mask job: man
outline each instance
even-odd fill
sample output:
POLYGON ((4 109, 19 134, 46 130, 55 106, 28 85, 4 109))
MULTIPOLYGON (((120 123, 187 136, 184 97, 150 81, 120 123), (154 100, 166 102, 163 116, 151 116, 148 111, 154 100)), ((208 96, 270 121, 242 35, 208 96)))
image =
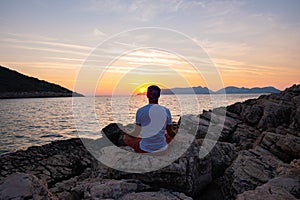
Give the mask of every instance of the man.
POLYGON ((172 118, 169 109, 165 107, 158 104, 158 100, 160 96, 161 89, 155 85, 150 85, 147 90, 147 97, 149 102, 150 103, 140 108, 139 108, 136 114, 136 123, 134 131, 131 133, 124 133, 124 143, 134 148, 135 152, 140 153, 145 153, 160 152, 165 151, 168 147, 168 145, 175 136, 177 131, 172 128, 172 118), (137 137, 141 134, 142 137, 137 137))

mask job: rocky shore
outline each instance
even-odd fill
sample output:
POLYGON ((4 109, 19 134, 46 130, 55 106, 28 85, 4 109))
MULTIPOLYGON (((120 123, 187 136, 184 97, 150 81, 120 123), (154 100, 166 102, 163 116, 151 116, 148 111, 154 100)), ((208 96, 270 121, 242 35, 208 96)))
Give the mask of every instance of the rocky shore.
MULTIPOLYGON (((81 139, 74 139, 53 142, 43 146, 31 147, 26 150, 0 156, 0 199, 121 199, 125 200, 142 199, 227 199, 250 200, 282 199, 291 200, 300 198, 300 85, 295 85, 278 94, 264 95, 256 99, 248 100, 242 103, 236 103, 226 108, 220 108, 210 111, 205 111, 198 116, 181 117, 180 126, 185 134, 177 135, 174 142, 170 146, 172 155, 184 147, 185 141, 191 139, 192 143, 185 153, 169 165, 161 169, 144 173, 131 173, 125 171, 131 168, 135 158, 131 156, 133 152, 129 147, 125 147, 122 141, 123 132, 117 124, 111 124, 103 129, 103 134, 107 137, 97 140, 81 139), (125 170, 116 170, 103 165, 92 156, 93 151, 110 152, 113 143, 126 152, 121 155, 127 157, 120 164, 125 170), (213 148, 205 157, 198 155, 207 144, 216 142, 213 148), (216 137, 213 127, 220 127, 221 133, 216 137), (87 150, 83 144, 88 144, 96 148, 87 150), (105 138, 109 138, 112 143, 102 144, 105 138), (196 126, 196 135, 188 133, 196 126), (226 114, 224 124, 221 117, 226 114)), ((151 164, 151 156, 145 158, 146 167, 151 164)), ((111 158, 111 163, 121 160, 116 156, 111 158)), ((139 158, 144 159, 145 155, 139 158)))
POLYGON ((40 91, 36 91, 34 92, 1 92, 0 95, 0 99, 4 99, 21 98, 43 98, 67 97, 82 97, 84 96, 75 92, 57 92, 43 91, 45 92, 40 91))

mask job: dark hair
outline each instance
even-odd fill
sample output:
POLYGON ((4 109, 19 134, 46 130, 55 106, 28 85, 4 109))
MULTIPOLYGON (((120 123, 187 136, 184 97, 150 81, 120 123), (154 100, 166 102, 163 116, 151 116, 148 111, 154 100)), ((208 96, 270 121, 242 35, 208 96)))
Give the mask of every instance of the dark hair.
POLYGON ((148 87, 147 92, 147 98, 150 100, 158 100, 158 99, 160 96, 161 89, 157 86, 156 85, 152 85, 148 87))

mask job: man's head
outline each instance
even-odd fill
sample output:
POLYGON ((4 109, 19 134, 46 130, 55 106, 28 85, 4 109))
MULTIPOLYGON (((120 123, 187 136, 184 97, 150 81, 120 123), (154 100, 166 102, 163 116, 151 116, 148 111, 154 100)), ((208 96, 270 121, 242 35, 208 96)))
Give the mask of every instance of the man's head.
POLYGON ((147 92, 147 97, 149 100, 150 101, 158 101, 158 99, 160 96, 161 89, 157 86, 156 85, 152 85, 148 87, 147 92))

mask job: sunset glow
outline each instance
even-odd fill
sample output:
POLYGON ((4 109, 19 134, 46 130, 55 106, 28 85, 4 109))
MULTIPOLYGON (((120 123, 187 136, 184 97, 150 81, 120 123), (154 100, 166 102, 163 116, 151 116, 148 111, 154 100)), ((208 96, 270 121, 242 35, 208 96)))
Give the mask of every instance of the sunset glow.
MULTIPOLYGON (((114 48, 106 47, 91 55, 103 42, 122 32, 140 27, 159 27, 176 31, 185 35, 196 44, 202 47, 217 69, 224 86, 255 87, 273 86, 279 89, 283 89, 299 82, 300 69, 299 64, 300 36, 300 2, 291 0, 279 2, 268 1, 170 1, 166 2, 162 1, 147 2, 127 1, 104 1, 100 3, 96 1, 63 2, 43 1, 1 1, 0 5, 2 9, 0 16, 1 29, 0 34, 0 51, 1 65, 28 75, 54 83, 73 90, 76 84, 76 80, 83 66, 88 65, 91 69, 90 76, 98 80, 97 84, 92 84, 88 77, 77 91, 86 95, 106 95, 119 94, 130 95, 136 92, 142 94, 146 92, 145 84, 154 83, 161 84, 163 88, 200 86, 208 86, 209 72, 209 67, 204 67, 198 74, 188 60, 175 53, 185 48, 189 53, 190 58, 198 59, 196 50, 190 46, 183 45, 182 41, 171 37, 158 35, 155 39, 170 42, 168 49, 139 49, 129 52, 125 51, 129 46, 133 47, 144 43, 151 34, 146 32, 138 37, 128 36, 132 41, 114 41, 114 48), (110 61, 104 64, 98 64, 105 59, 110 61), (174 52, 167 51, 174 48, 174 52)), ((217 90, 221 87, 211 81, 209 87, 213 90, 217 90)))
POLYGON ((147 90, 147 88, 143 87, 139 89, 139 94, 145 94, 147 90))

